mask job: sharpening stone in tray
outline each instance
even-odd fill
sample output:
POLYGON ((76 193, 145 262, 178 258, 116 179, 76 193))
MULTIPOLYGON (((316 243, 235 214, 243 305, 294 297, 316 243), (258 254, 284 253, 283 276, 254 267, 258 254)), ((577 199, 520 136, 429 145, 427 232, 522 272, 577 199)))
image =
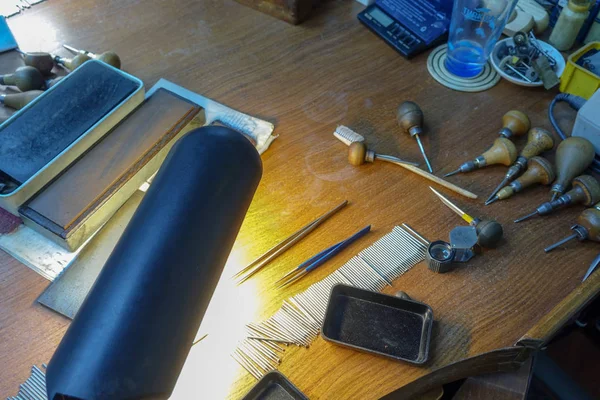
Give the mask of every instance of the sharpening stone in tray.
POLYGON ((148 178, 157 171, 173 144, 188 131, 204 125, 205 121, 204 114, 197 105, 162 88, 150 96, 138 107, 52 182, 35 195, 18 210, 26 224, 45 235, 67 249, 73 251, 85 243, 148 178))
POLYGON ((25 182, 51 161, 139 87, 138 83, 129 79, 113 69, 104 67, 101 63, 87 62, 73 72, 71 76, 56 86, 32 106, 24 109, 0 129, 0 171, 19 185, 25 182))

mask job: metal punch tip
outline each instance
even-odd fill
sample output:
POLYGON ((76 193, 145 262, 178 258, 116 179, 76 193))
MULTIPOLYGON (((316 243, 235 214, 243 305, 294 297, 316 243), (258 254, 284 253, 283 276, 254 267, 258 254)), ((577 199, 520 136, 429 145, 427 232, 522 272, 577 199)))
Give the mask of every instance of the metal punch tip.
POLYGON ((529 214, 515 220, 514 219, 514 223, 519 223, 526 220, 531 218, 537 215, 537 210, 529 214))

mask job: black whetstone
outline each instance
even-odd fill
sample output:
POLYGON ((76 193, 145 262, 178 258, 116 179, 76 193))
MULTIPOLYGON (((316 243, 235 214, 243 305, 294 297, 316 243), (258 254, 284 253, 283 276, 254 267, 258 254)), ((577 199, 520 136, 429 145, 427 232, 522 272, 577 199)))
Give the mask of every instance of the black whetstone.
POLYGON ((139 88, 139 84, 102 63, 88 62, 79 67, 60 83, 47 92, 42 99, 26 109, 0 131, 0 170, 17 184, 24 183, 130 95, 139 88))

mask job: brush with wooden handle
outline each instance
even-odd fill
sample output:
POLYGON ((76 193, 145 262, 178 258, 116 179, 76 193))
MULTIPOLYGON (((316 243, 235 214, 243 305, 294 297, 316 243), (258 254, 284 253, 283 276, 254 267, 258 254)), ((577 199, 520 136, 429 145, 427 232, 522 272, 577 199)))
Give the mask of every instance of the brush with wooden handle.
POLYGON ((368 149, 364 142, 364 137, 346 126, 337 126, 334 136, 349 147, 349 152, 348 159, 351 164, 356 166, 364 164, 366 162, 374 162, 376 159, 386 161, 400 166, 418 175, 442 186, 459 194, 472 199, 476 199, 479 197, 473 193, 459 187, 419 168, 395 157, 376 153, 368 149))

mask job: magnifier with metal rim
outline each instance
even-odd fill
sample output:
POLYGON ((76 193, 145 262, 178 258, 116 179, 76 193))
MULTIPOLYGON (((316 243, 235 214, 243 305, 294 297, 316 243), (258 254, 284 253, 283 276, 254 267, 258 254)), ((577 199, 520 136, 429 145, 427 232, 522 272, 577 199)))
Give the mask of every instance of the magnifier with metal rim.
POLYGON ((431 242, 427 249, 425 256, 425 260, 429 269, 438 273, 444 273, 454 269, 454 258, 456 251, 448 242, 437 240, 438 241, 431 242))

